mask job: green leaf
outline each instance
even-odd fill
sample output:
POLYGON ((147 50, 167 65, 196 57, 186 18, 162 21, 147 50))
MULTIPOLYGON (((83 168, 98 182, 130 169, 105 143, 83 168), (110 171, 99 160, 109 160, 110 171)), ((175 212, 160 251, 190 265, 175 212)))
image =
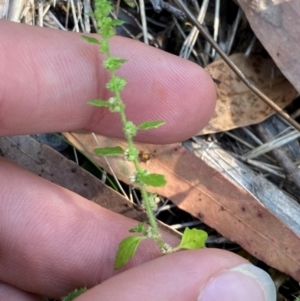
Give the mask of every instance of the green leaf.
POLYGON ((111 56, 109 57, 103 61, 103 64, 104 68, 110 71, 115 70, 119 70, 122 65, 122 64, 126 62, 126 60, 124 59, 119 58, 111 56))
POLYGON ((196 249, 203 248, 205 247, 205 243, 208 237, 208 234, 204 231, 202 230, 185 228, 180 244, 176 249, 196 249))
POLYGON ((142 123, 139 126, 138 124, 138 129, 141 130, 146 130, 150 129, 157 128, 165 124, 165 122, 163 121, 159 121, 160 120, 156 121, 146 121, 142 123))
POLYGON ((98 148, 94 149, 94 151, 97 155, 108 156, 113 156, 120 155, 124 153, 124 150, 119 146, 115 146, 117 147, 112 147, 98 148))
POLYGON ((80 289, 76 289, 67 295, 67 296, 62 298, 62 301, 71 301, 73 300, 82 294, 87 291, 87 288, 82 288, 80 289))
POLYGON ((155 173, 149 174, 151 173, 138 172, 137 174, 136 181, 139 183, 143 183, 149 186, 158 187, 162 187, 166 185, 166 180, 163 174, 153 174, 155 173))
POLYGON ((107 17, 108 13, 114 9, 109 1, 95 1, 95 12, 94 12, 96 20, 101 20, 106 17, 107 17))
POLYGON ((138 223, 138 225, 128 231, 131 233, 141 233, 145 235, 147 234, 147 230, 145 226, 147 224, 144 222, 142 223, 138 223))
POLYGON ((102 25, 102 24, 99 20, 97 23, 100 28, 99 27, 98 33, 100 34, 103 39, 108 39, 112 37, 116 34, 115 27, 113 26, 106 25, 102 25))
POLYGON ((88 101, 88 104, 90 104, 94 106, 101 107, 110 107, 111 105, 108 101, 104 100, 100 100, 96 99, 97 100, 92 100, 88 101))
POLYGON ((101 16, 101 18, 99 19, 97 19, 97 24, 102 27, 109 27, 113 28, 117 26, 123 25, 125 22, 121 20, 116 19, 112 19, 112 18, 106 15, 105 16, 101 16))
POLYGON ((126 79, 116 76, 115 77, 110 79, 110 81, 106 84, 106 88, 115 93, 123 90, 127 82, 126 79))
POLYGON ((100 45, 100 41, 98 39, 88 36, 82 35, 82 38, 88 42, 88 43, 100 45))
POLYGON ((115 270, 119 269, 127 264, 127 263, 134 255, 135 254, 140 243, 146 237, 134 236, 130 236, 121 241, 121 242, 118 249, 115 260, 114 267, 115 270))
POLYGON ((134 8, 138 5, 137 4, 135 0, 124 0, 124 1, 129 7, 134 8))
POLYGON ((126 21, 116 19, 114 20, 113 21, 113 25, 116 26, 120 26, 126 23, 124 22, 126 21))

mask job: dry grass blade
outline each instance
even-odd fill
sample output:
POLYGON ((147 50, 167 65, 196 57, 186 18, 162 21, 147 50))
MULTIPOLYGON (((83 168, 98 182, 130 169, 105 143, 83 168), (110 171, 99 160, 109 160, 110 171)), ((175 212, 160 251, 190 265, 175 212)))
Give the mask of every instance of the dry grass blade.
POLYGON ((144 0, 139 0, 140 12, 141 19, 143 32, 143 40, 145 44, 149 44, 148 35, 147 24, 145 10, 145 5, 144 0))
MULTIPOLYGON (((197 39, 199 34, 199 30, 194 26, 191 31, 189 35, 184 42, 184 43, 180 52, 180 56, 186 59, 188 59, 192 51, 197 39)), ((202 24, 204 20, 207 10, 209 2, 209 0, 205 0, 202 4, 201 9, 198 15, 197 20, 202 24)))
POLYGON ((299 132, 295 130, 291 132, 284 136, 279 137, 275 139, 271 139, 270 135, 268 135, 268 137, 263 136, 263 141, 268 141, 268 143, 263 144, 251 151, 243 155, 246 157, 250 159, 260 156, 270 151, 272 151, 300 137, 300 133, 299 132))

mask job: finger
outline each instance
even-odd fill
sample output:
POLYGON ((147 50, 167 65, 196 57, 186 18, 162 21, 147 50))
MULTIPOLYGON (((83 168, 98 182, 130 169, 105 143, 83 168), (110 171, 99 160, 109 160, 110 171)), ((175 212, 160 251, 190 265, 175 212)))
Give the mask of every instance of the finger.
POLYGON ((187 251, 171 254, 151 261, 127 271, 102 283, 81 296, 75 301, 96 301, 100 300, 113 301, 136 301, 140 300, 147 301, 164 301, 168 300, 177 301, 254 301, 276 301, 275 287, 271 277, 265 272, 247 263, 244 259, 226 251, 213 249, 203 249, 205 250, 187 251))
MULTIPOLYGON (((118 115, 110 113, 106 108, 97 108, 87 105, 87 101, 96 98, 107 99, 109 95, 105 87, 108 80, 108 75, 101 65, 102 58, 99 53, 97 46, 89 44, 83 40, 80 34, 65 32, 22 25, 1 20, 0 33, 1 38, 0 51, 0 135, 10 135, 41 132, 66 131, 81 129, 86 129, 106 135, 123 136, 118 115)), ((144 141, 159 143, 168 143, 185 139, 200 131, 210 118, 214 108, 216 95, 212 80, 204 70, 197 65, 143 44, 133 40, 117 37, 112 40, 112 54, 129 60, 117 74, 127 78, 128 84, 122 95, 127 105, 127 114, 129 119, 139 123, 146 120, 164 120, 166 125, 156 130, 144 132, 139 138, 144 141)))
MULTIPOLYGON (((52 297, 60 297, 65 295, 76 287, 86 286, 91 287, 116 274, 113 269, 115 255, 120 241, 126 237, 130 228, 136 226, 137 222, 116 214, 63 188, 36 176, 6 161, 1 159, 0 181, 1 185, 0 196, 0 280, 25 291, 52 297)), ((127 267, 128 268, 159 256, 158 248, 149 240, 143 242, 137 254, 127 267)), ((168 242, 177 244, 177 239, 168 237, 168 242)))
POLYGON ((9 285, 5 283, 0 282, 0 300, 11 301, 41 301, 43 300, 42 297, 29 293, 22 291, 9 285))

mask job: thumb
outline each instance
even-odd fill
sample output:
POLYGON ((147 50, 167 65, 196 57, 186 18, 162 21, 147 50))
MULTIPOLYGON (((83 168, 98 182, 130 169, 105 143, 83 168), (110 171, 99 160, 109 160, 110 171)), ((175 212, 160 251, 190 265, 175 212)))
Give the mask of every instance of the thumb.
POLYGON ((254 301, 276 301, 276 295, 275 286, 270 276, 262 270, 252 265, 242 258, 232 253, 220 250, 212 249, 205 249, 194 251, 184 251, 164 256, 129 270, 112 278, 93 288, 86 293, 80 296, 76 301, 97 301, 102 300, 111 301, 136 301, 140 300, 147 301, 164 301, 168 300, 177 301, 254 301))

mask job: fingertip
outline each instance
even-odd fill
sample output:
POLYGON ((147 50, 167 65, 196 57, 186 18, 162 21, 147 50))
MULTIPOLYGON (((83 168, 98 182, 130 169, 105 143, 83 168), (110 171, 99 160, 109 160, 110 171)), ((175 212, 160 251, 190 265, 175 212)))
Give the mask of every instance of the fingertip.
POLYGON ((18 289, 5 283, 1 282, 0 283, 0 300, 13 301, 42 301, 43 299, 42 297, 34 294, 28 293, 24 291, 18 289))
MULTIPOLYGON (((215 85, 211 77, 207 71, 199 66, 191 62, 184 61, 185 67, 187 70, 187 66, 189 71, 185 81, 186 88, 183 88, 189 93, 184 107, 186 111, 183 114, 184 125, 186 130, 183 134, 190 137, 200 132, 206 125, 209 121, 213 115, 215 108, 217 98, 215 85)), ((181 140, 187 139, 183 137, 181 140)))
MULTIPOLYGON (((198 133, 207 124, 213 113, 216 101, 216 93, 214 84, 209 74, 202 68, 194 63, 163 51, 132 40, 117 37, 113 40, 112 47, 112 51, 114 55, 127 59, 127 62, 117 74, 127 78, 128 84, 122 92, 122 97, 126 105, 126 114, 129 119, 138 124, 146 120, 165 120, 165 125, 157 129, 144 132, 137 136, 137 140, 142 142, 164 144, 178 142, 186 139, 198 133), (123 49, 127 49, 126 53, 123 49)), ((122 137, 122 129, 118 116, 110 114, 103 114, 103 110, 93 111, 93 115, 89 122, 90 127, 87 127, 108 136, 122 137)))
POLYGON ((161 257, 131 269, 108 280, 93 288, 84 295, 78 299, 78 301, 111 300, 117 301, 142 300, 147 301, 158 300, 176 300, 193 301, 197 300, 200 292, 212 276, 221 271, 230 269, 246 262, 244 259, 234 254, 221 250, 207 249, 202 250, 177 252, 166 256, 161 257))

